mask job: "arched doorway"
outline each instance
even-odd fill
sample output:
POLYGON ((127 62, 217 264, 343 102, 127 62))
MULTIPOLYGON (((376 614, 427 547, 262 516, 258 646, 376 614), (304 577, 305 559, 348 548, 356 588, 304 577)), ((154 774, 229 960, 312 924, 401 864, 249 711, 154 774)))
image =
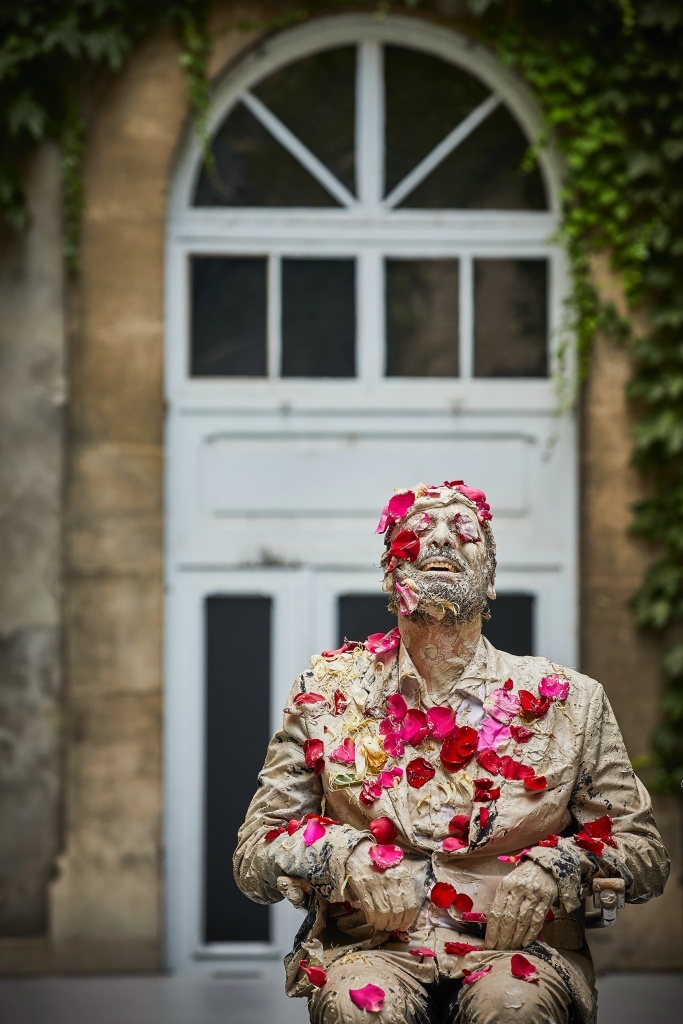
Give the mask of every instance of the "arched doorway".
POLYGON ((553 381, 565 278, 562 253, 551 240, 557 227, 559 176, 551 155, 543 153, 526 173, 519 166, 540 125, 532 100, 486 51, 452 32, 409 18, 350 16, 320 20, 268 40, 229 70, 216 90, 211 125, 214 166, 205 168, 195 141, 189 138, 178 162, 169 210, 167 274, 167 589, 166 648, 168 965, 177 970, 266 971, 286 952, 299 917, 290 907, 256 908, 241 897, 229 876, 234 837, 289 687, 311 652, 335 646, 343 635, 368 634, 384 625, 375 524, 378 510, 394 485, 459 477, 487 490, 495 515, 501 597, 491 626, 501 647, 533 650, 573 664, 576 650, 576 452, 572 416, 557 416, 553 381))

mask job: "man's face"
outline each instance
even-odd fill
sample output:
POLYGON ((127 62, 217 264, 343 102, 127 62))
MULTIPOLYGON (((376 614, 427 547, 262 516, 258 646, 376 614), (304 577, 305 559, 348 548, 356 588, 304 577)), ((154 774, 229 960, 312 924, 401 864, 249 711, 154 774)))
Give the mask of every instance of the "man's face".
POLYGON ((456 500, 445 507, 425 506, 420 503, 400 523, 394 525, 389 539, 394 539, 401 530, 413 531, 420 540, 419 552, 414 561, 397 558, 393 570, 394 581, 401 586, 408 585, 419 601, 413 617, 436 614, 443 622, 459 623, 472 620, 486 608, 487 594, 491 582, 485 542, 475 510, 456 500))

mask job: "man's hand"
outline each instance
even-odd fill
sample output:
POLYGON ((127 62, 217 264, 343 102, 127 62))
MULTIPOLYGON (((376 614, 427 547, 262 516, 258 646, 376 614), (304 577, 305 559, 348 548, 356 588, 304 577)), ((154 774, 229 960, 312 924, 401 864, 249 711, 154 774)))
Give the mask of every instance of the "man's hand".
POLYGON ((498 886, 488 918, 484 946, 489 949, 507 950, 516 949, 531 944, 537 937, 543 925, 547 911, 558 898, 557 884, 550 872, 531 861, 524 861, 502 879, 498 886))
POLYGON ((346 868, 349 879, 348 886, 353 903, 360 906, 368 922, 377 931, 400 932, 409 930, 417 915, 424 896, 424 882, 426 871, 426 864, 420 869, 415 859, 404 858, 402 862, 384 871, 379 871, 368 856, 368 852, 374 843, 363 840, 348 857, 346 868))

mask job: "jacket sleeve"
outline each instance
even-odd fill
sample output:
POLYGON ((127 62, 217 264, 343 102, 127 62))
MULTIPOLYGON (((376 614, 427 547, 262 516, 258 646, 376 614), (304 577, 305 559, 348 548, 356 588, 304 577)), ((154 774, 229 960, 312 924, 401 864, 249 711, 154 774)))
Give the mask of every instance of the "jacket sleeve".
MULTIPOLYGON (((372 835, 344 824, 325 825, 325 835, 308 847, 303 840, 304 827, 300 827, 290 836, 286 831, 269 841, 265 838, 268 833, 308 814, 324 815, 324 793, 321 777, 306 767, 303 746, 307 738, 306 723, 308 711, 298 714, 284 714, 283 725, 270 741, 264 766, 258 777, 258 786, 238 835, 238 843, 233 859, 234 876, 239 888, 255 902, 271 904, 284 898, 277 887, 278 878, 285 876, 301 879, 317 893, 332 902, 343 902, 346 861, 357 844, 372 835)), ((289 707, 297 694, 305 690, 309 676, 307 672, 296 681, 288 703, 289 707)))
POLYGON ((579 771, 569 804, 575 835, 561 838, 555 848, 533 847, 527 857, 551 871, 558 884, 561 902, 567 912, 575 909, 590 891, 590 884, 594 876, 620 877, 625 881, 626 901, 634 903, 646 902, 662 894, 669 872, 669 860, 654 819, 649 794, 633 771, 615 716, 602 686, 595 684, 596 690, 589 704, 579 771), (615 845, 600 844, 593 853, 577 844, 578 833, 605 814, 612 818, 612 837, 615 845))

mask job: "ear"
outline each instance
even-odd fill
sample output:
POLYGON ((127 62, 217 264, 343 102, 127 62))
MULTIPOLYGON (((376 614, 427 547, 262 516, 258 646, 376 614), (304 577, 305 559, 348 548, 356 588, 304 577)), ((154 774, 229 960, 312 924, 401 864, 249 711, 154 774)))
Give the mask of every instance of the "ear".
POLYGON ((487 593, 487 598, 490 600, 496 600, 496 593, 495 588, 493 582, 488 584, 487 593))

